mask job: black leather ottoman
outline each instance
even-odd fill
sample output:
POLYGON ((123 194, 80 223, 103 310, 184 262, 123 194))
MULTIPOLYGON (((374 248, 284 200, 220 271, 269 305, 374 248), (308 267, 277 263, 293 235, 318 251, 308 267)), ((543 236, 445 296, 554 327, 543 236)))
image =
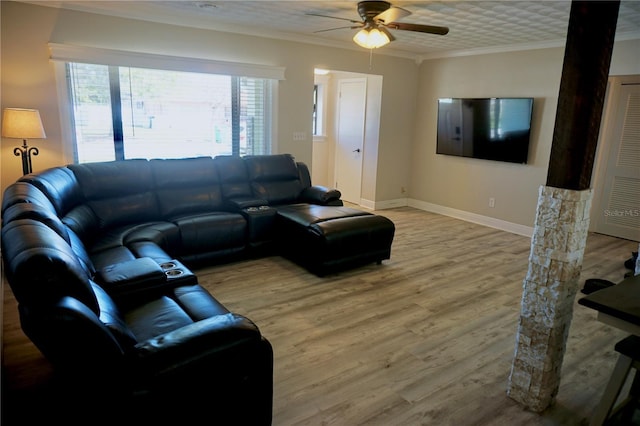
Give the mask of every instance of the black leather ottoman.
POLYGON ((316 274, 321 276, 373 262, 380 264, 384 260, 390 258, 391 247, 395 231, 395 224, 386 217, 343 206, 324 206, 304 204, 296 204, 277 207, 278 232, 283 243, 280 248, 282 254, 316 274))

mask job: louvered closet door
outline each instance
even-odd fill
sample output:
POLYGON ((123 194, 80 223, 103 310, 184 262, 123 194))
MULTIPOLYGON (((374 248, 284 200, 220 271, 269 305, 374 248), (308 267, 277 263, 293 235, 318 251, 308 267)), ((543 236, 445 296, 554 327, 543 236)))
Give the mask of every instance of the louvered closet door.
POLYGON ((636 241, 640 241, 640 84, 622 84, 618 89, 616 114, 611 122, 608 145, 610 150, 601 198, 602 211, 597 213, 598 222, 595 231, 601 233, 636 241))

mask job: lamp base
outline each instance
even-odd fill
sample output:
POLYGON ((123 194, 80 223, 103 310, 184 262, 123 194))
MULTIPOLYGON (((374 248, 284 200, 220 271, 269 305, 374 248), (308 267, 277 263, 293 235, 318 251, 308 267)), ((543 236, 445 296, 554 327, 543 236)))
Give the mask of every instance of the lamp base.
POLYGON ((14 156, 21 156, 23 171, 24 175, 28 174, 32 172, 32 166, 31 155, 33 154, 34 156, 39 154, 38 148, 34 147, 28 147, 26 139, 23 139, 23 146, 14 148, 14 156))

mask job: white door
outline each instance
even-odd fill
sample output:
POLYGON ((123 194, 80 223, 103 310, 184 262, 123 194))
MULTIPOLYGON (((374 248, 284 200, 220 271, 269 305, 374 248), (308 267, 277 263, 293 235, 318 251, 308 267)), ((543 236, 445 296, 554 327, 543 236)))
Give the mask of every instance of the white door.
POLYGON ((609 148, 607 162, 599 198, 600 202, 596 209, 594 217, 596 221, 595 231, 604 234, 636 241, 640 241, 640 81, 633 84, 620 84, 612 94, 612 117, 605 132, 605 147, 609 148))
POLYGON ((352 79, 343 79, 338 82, 338 101, 336 147, 335 186, 341 193, 343 201, 360 204, 364 138, 365 134, 366 86, 367 78, 354 78, 352 79))

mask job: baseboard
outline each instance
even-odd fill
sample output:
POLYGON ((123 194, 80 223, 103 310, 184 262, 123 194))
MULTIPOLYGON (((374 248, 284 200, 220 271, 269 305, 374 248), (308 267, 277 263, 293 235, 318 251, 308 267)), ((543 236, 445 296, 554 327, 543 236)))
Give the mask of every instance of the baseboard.
POLYGON ((403 198, 379 202, 375 202, 370 200, 361 199, 360 206, 372 210, 380 210, 408 206, 422 210, 443 215, 505 231, 530 238, 533 234, 533 227, 518 224, 494 218, 439 205, 409 198, 403 198))
POLYGON ((474 223, 505 231, 530 238, 533 234, 533 227, 517 224, 510 222, 469 212, 464 211, 413 199, 408 199, 408 206, 435 213, 474 223))
POLYGON ((399 207, 404 207, 408 205, 408 198, 400 198, 402 199, 388 200, 380 202, 375 202, 370 200, 362 199, 360 201, 360 206, 372 210, 381 210, 399 207))

